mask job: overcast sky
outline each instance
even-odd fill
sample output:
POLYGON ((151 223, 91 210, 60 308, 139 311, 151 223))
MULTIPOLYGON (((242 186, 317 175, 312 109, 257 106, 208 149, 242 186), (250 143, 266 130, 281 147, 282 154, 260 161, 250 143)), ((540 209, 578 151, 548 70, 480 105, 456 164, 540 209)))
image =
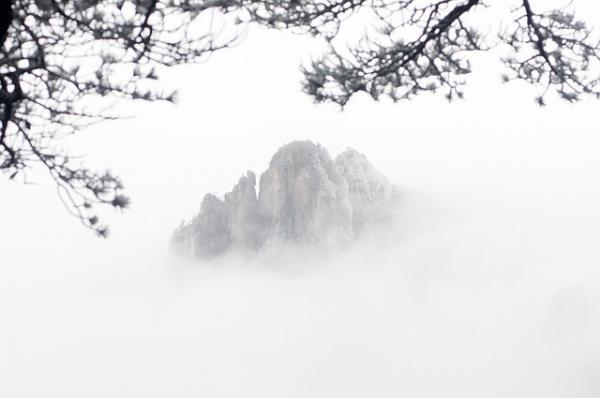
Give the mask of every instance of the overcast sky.
POLYGON ((132 209, 117 214, 106 208, 101 214, 111 227, 111 238, 101 241, 67 214, 44 172, 31 172, 31 186, 1 180, 0 245, 0 396, 12 397, 366 397, 443 397, 597 397, 600 392, 599 294, 600 232, 600 102, 587 101, 573 106, 553 99, 545 109, 534 104, 535 90, 520 83, 501 85, 496 52, 476 56, 464 100, 449 104, 440 96, 427 96, 396 104, 356 96, 343 112, 333 105, 315 105, 300 90, 300 64, 319 52, 319 43, 308 37, 254 29, 238 47, 216 54, 204 64, 179 67, 163 73, 165 84, 180 90, 180 103, 123 105, 132 118, 95 126, 66 144, 96 168, 109 168, 121 176, 132 199, 132 209), (262 172, 276 149, 295 139, 310 139, 327 147, 333 156, 349 146, 363 153, 404 192, 396 226, 357 245, 353 251, 319 261, 300 259, 297 253, 264 259, 223 261, 222 267, 181 265, 168 257, 168 241, 175 226, 197 213, 204 193, 224 194, 247 169, 262 172))

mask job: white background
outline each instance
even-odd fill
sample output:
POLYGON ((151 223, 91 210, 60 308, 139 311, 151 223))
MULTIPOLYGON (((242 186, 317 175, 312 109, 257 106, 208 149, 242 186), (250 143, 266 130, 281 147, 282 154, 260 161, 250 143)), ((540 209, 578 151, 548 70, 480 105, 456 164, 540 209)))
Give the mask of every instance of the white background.
MULTIPOLYGON (((495 397, 597 397, 600 393, 600 271, 600 138, 599 103, 589 100, 573 106, 551 98, 546 109, 534 104, 535 90, 521 83, 501 85, 496 52, 475 56, 465 100, 449 104, 439 95, 394 104, 358 96, 342 111, 333 105, 314 105, 300 90, 300 64, 319 52, 321 44, 305 36, 254 29, 239 47, 216 54, 205 64, 179 67, 163 74, 165 85, 181 90, 180 104, 134 104, 121 107, 135 117, 90 128, 65 145, 86 157, 87 164, 100 168, 109 167, 121 176, 132 199, 132 208, 120 214, 102 210, 113 232, 107 241, 95 237, 67 214, 42 170, 30 173, 31 186, 0 180, 0 396, 7 397, 495 397), (216 264, 181 264, 168 256, 168 241, 175 226, 197 213, 204 192, 225 193, 247 169, 262 173, 275 149, 294 139, 310 139, 327 147, 334 156, 348 146, 361 151, 404 192, 396 224, 389 230, 369 235, 351 251, 318 259, 292 253, 249 259, 228 258, 216 264)), ((583 15, 599 15, 597 5, 577 4, 583 15)))

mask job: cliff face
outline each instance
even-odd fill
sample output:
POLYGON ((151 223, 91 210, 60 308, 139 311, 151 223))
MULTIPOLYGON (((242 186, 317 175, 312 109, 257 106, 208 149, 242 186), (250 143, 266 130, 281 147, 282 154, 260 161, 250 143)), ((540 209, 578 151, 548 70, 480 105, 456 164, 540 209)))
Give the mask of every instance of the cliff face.
POLYGON ((297 242, 326 243, 351 238, 351 210, 347 192, 347 186, 326 149, 309 141, 288 143, 273 156, 268 170, 261 175, 259 201, 260 209, 270 224, 269 237, 297 242))
POLYGON ((212 194, 206 194, 202 202, 200 213, 188 224, 182 224, 174 233, 172 239, 172 243, 180 252, 194 256, 203 257, 215 256, 224 252, 230 248, 232 242, 230 224, 230 217, 223 201, 212 194))
POLYGON ((352 224, 354 231, 361 231, 371 223, 379 221, 382 217, 386 217, 389 213, 393 192, 393 187, 385 176, 376 170, 366 157, 353 149, 348 150, 338 155, 335 160, 336 167, 347 186, 350 205, 352 209, 352 224))
POLYGON ((263 243, 265 238, 267 222, 262 215, 257 198, 256 189, 256 175, 249 170, 245 176, 241 177, 230 193, 225 194, 224 199, 224 203, 227 215, 231 243, 233 246, 245 249, 258 249, 263 243))
POLYGON ((309 141, 295 141, 279 149, 272 158, 268 169, 261 175, 258 196, 256 190, 256 177, 250 170, 222 200, 210 194, 205 196, 199 213, 191 222, 181 225, 174 233, 172 243, 180 252, 194 256, 211 257, 232 249, 257 250, 270 243, 280 241, 325 246, 342 244, 351 240, 371 223, 387 215, 392 201, 392 187, 388 180, 373 167, 364 156, 353 150, 346 151, 333 160, 326 149, 309 141))

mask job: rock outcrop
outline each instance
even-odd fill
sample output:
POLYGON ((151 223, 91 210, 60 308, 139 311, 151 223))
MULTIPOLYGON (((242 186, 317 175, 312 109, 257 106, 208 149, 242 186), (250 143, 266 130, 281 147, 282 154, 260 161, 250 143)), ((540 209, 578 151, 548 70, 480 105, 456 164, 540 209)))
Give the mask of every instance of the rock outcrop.
POLYGON ((333 160, 326 149, 309 141, 295 141, 279 149, 272 158, 268 169, 261 175, 258 195, 256 191, 256 175, 250 171, 238 181, 231 192, 227 193, 222 200, 208 193, 203 200, 199 214, 188 223, 183 223, 175 232, 172 239, 173 246, 182 253, 200 257, 211 257, 233 249, 256 251, 274 242, 287 242, 329 247, 349 242, 371 224, 389 215, 393 197, 393 188, 385 176, 378 172, 365 156, 352 149, 345 151, 333 160))
POLYGON ((360 231, 367 227, 369 224, 378 222, 380 219, 388 216, 392 199, 394 194, 394 189, 386 177, 376 170, 366 157, 355 150, 350 149, 338 155, 335 160, 335 164, 337 169, 347 185, 348 195, 352 212, 352 226, 354 231, 360 231))
POLYGON ((326 149, 309 141, 297 141, 284 146, 273 156, 268 170, 260 176, 259 208, 269 222, 269 237, 295 242, 320 243, 328 244, 349 239, 352 235, 351 221, 352 213, 348 196, 347 184, 342 177, 326 149))

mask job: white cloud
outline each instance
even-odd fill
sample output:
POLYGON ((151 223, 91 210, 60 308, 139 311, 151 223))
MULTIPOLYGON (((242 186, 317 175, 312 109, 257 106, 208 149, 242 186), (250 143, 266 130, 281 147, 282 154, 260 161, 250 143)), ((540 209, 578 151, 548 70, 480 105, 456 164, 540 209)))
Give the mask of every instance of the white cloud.
POLYGON ((167 79, 183 88, 181 106, 153 105, 132 107, 138 118, 97 127, 72 144, 98 165, 108 165, 121 174, 133 198, 133 210, 109 217, 114 235, 107 241, 98 240, 65 214, 50 183, 24 187, 2 181, 0 287, 0 396, 27 397, 355 397, 597 397, 600 366, 598 311, 600 211, 600 126, 595 102, 572 106, 556 103, 543 110, 535 107, 532 93, 522 86, 497 86, 496 75, 474 75, 465 101, 449 105, 434 97, 395 105, 359 99, 343 112, 328 106, 315 106, 298 91, 298 62, 310 54, 307 39, 257 31, 241 47, 217 55, 204 65, 183 67, 167 79), (176 263, 165 254, 169 235, 179 221, 197 212, 204 192, 224 193, 246 169, 263 170, 273 151, 288 141, 307 138, 321 143, 336 153, 348 146, 358 149, 406 192, 394 230, 367 238, 350 252, 314 259, 293 255, 268 257, 268 267, 259 259, 225 259, 220 265, 194 266, 176 263))

